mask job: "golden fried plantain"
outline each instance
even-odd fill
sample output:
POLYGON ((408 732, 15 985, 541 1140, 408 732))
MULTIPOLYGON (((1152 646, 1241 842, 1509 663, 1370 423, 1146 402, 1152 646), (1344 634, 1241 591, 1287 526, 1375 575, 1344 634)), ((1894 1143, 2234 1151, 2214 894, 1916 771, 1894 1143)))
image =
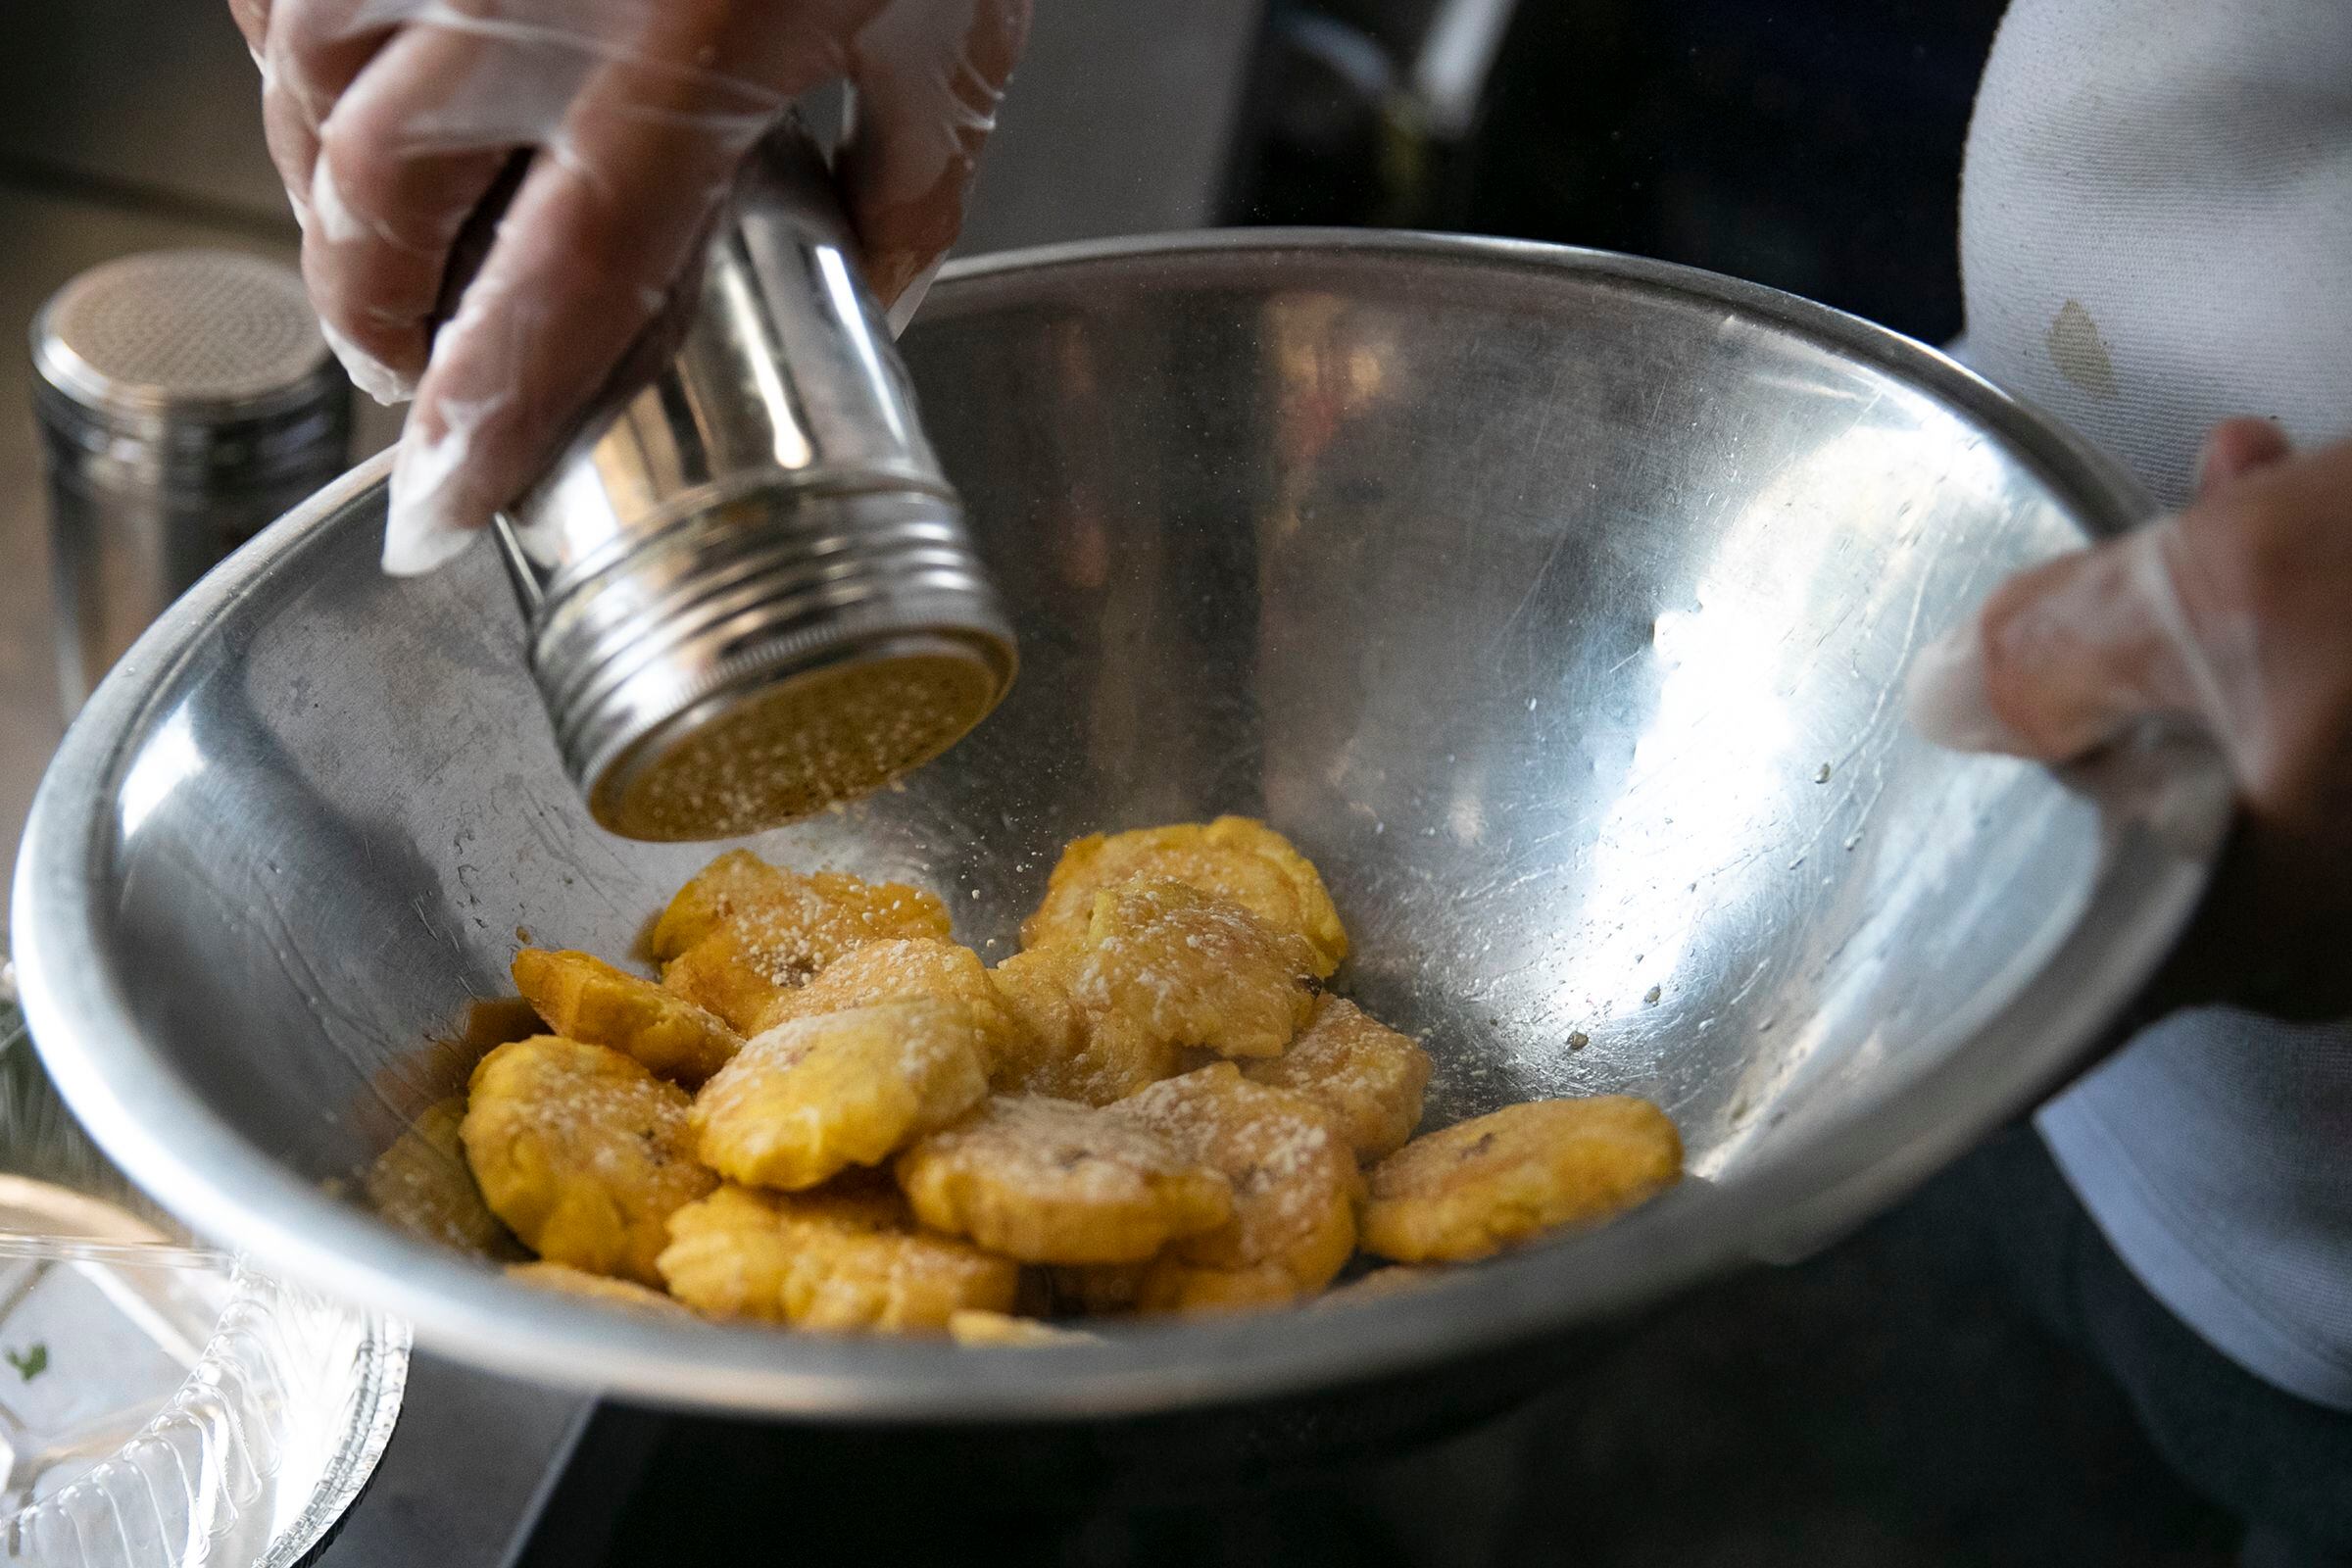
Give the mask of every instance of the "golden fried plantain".
POLYGON ((1145 1311, 1243 1310, 1288 1303, 1321 1290, 1347 1262, 1355 1242, 1354 1202, 1363 1185, 1352 1155, 1329 1112, 1303 1095, 1248 1081, 1231 1062, 1223 1062, 1147 1088, 1110 1110, 1164 1135, 1187 1154, 1222 1171, 1233 1184, 1234 1218, 1214 1230, 1173 1243, 1147 1265, 1134 1287, 1136 1306, 1145 1311))
POLYGON ((957 1344, 967 1346, 1038 1347, 1047 1345, 1100 1343, 1097 1336, 1027 1317, 978 1309, 963 1309, 951 1314, 947 1329, 957 1344))
POLYGON ((496 1048, 474 1069, 461 1135, 467 1160, 489 1208, 543 1259, 658 1286, 654 1260, 665 1242, 664 1222, 673 1209, 711 1191, 718 1178, 692 1158, 687 1126, 689 1100, 681 1089, 655 1077, 631 1057, 607 1048, 545 1035, 496 1048))
POLYGON ((797 970, 775 970, 730 926, 714 929, 662 967, 662 986, 666 992, 719 1018, 745 1038, 758 1034, 766 1015, 801 981, 797 970))
POLYGON ((1521 1102, 1417 1139, 1371 1169, 1362 1235, 1365 1250, 1402 1262, 1452 1261, 1486 1256, 1558 1227, 1596 1225, 1642 1203, 1680 1179, 1682 1152, 1677 1129, 1657 1105, 1633 1097, 1608 1096, 1521 1102))
POLYGON ((646 934, 645 945, 649 956, 660 962, 672 959, 732 919, 737 913, 790 901, 791 895, 788 875, 745 849, 722 853, 681 886, 646 934))
POLYGON ((1313 1009, 1312 949, 1303 939, 1275 929, 1242 907, 1164 880, 1127 884, 1099 895, 1082 956, 1072 974, 1071 995, 1093 1016, 1119 1015, 1170 1047, 1202 1047, 1228 1057, 1276 1056, 1307 1021, 1313 1009))
POLYGON ((1233 1211, 1232 1189, 1225 1175, 1180 1153, 1169 1140, 1133 1119, 1066 1101, 1030 1096, 999 1096, 956 1124, 916 1141, 897 1161, 897 1178, 918 1219, 936 1230, 967 1237, 987 1250, 1028 1262, 1066 1264, 1130 1262, 1149 1258, 1171 1239, 1198 1234, 1227 1222, 1233 1211))
POLYGON ((744 1039, 711 1012, 645 979, 626 973, 588 954, 572 951, 555 952, 526 948, 517 953, 511 967, 516 986, 556 1035, 621 1051, 659 1075, 693 1089, 740 1051, 744 1039))
POLYGON ((829 1332, 943 1333, 959 1310, 1010 1313, 1017 1291, 1019 1266, 956 1240, 915 1232, 895 1194, 874 1187, 780 1196, 730 1184, 671 1216, 669 1245, 660 1257, 661 1270, 674 1297, 710 1316, 748 1318, 829 1332))
POLYGON ((1313 1006, 1312 950, 1302 939, 1277 931, 1245 909, 1169 881, 1131 884, 1102 893, 1084 939, 1016 954, 991 972, 995 986, 1022 1029, 1000 1056, 991 1077, 1000 1091, 1039 1094, 1103 1106, 1175 1072, 1186 1050, 1204 1047, 1219 1055, 1275 1055, 1306 1020, 1313 1006))
POLYGON ((1431 1058, 1412 1039, 1386 1027, 1345 1000, 1327 996, 1319 999, 1309 1023, 1280 1057, 1247 1063, 1243 1071, 1253 1081, 1298 1091, 1332 1110, 1359 1162, 1371 1162, 1394 1152, 1408 1141, 1421 1116, 1424 1092, 1432 1072, 1431 1058))
POLYGON ((796 873, 773 866, 741 850, 722 855, 681 890, 653 929, 649 946, 663 963, 663 987, 715 1014, 744 1035, 758 1033, 787 993, 849 953, 875 942, 900 939, 946 940, 952 927, 945 906, 930 893, 894 883, 873 884, 840 872, 796 873))
POLYGON ((800 873, 771 865, 739 849, 720 856, 682 888, 657 921, 648 940, 653 957, 672 961, 718 929, 734 929, 780 984, 799 983, 844 954, 867 943, 896 938, 948 938, 952 925, 945 905, 933 894, 898 883, 873 883, 840 872, 800 873))
POLYGON ((916 1136, 949 1124, 988 1094, 980 1029, 971 1010, 957 1002, 919 999, 889 1003, 789 1022, 757 1037, 705 1086, 693 1104, 691 1123, 699 1154, 710 1167, 743 1184, 794 1191, 814 1187, 848 1166, 877 1164, 916 1136))
POLYGON ((957 1002, 970 1008, 981 1030, 987 1060, 1025 1054, 1024 1027, 989 979, 989 973, 971 950, 938 939, 892 939, 860 947, 830 963, 806 985, 782 992, 760 1019, 762 1031, 793 1020, 888 1002, 927 998, 957 1002))
POLYGON ((1086 957, 1083 948, 1049 948, 1013 955, 991 971, 992 982, 1020 1029, 992 1065, 992 1084, 1001 1091, 1043 1095, 1103 1106, 1172 1073, 1179 1051, 1122 1014, 1098 1013, 1081 1004, 1073 993, 1086 957))
POLYGON ((461 1094, 430 1105, 371 1165, 365 1180, 365 1193, 372 1211, 409 1234, 487 1258, 514 1258, 526 1255, 512 1234, 487 1205, 468 1166, 459 1132, 466 1112, 466 1097, 461 1094))
POLYGON ((1067 846, 1054 871, 1042 906, 1023 926, 1023 945, 1032 948, 1078 941, 1087 933, 1099 893, 1134 880, 1167 880, 1245 907, 1274 927, 1302 937, 1314 948, 1313 975, 1326 979, 1347 956, 1348 940, 1318 872, 1290 843, 1259 820, 1226 815, 1206 824, 1187 823, 1079 839, 1067 846))
POLYGON ((536 1261, 508 1265, 507 1277, 530 1286, 596 1299, 616 1306, 690 1322, 699 1321, 688 1308, 664 1294, 628 1281, 585 1272, 558 1262, 536 1261))

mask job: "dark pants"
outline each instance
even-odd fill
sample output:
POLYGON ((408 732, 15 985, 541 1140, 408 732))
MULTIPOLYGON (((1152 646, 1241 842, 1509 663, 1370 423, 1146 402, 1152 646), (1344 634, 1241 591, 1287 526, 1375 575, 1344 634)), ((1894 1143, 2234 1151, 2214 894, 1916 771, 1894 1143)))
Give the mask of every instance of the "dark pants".
POLYGON ((2004 1132, 1936 1180, 1912 1201, 1956 1225, 1984 1226, 2017 1290, 2046 1326, 2101 1366, 2124 1390, 2155 1448, 2197 1490, 2246 1522, 2250 1532, 2243 1559, 2248 1568, 2352 1564, 2352 1415, 2298 1399, 2247 1372, 2208 1345, 2139 1284, 2077 1199, 2036 1133, 2023 1126, 2004 1132))

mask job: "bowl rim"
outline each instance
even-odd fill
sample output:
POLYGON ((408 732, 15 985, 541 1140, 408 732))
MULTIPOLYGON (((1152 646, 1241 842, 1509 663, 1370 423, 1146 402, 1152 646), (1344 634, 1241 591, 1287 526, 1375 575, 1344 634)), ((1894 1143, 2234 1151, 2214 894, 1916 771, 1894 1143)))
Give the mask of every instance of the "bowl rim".
MULTIPOLYGON (((1491 1261, 1472 1273, 1348 1307, 1152 1325, 1067 1346, 1004 1348, 784 1335, 758 1328, 669 1325, 510 1284, 482 1262, 407 1238, 284 1168, 208 1109, 141 1034, 118 971, 97 960, 120 772, 210 627, 332 530, 366 524, 393 461, 389 451, 360 466, 271 525, 161 616, 108 675, 70 730, 37 792, 13 891, 12 916, 21 1001, 47 1067, 76 1116, 128 1176, 200 1233, 234 1244, 291 1279, 413 1323, 419 1344, 486 1369, 674 1408, 850 1422, 1034 1422, 1125 1416, 1238 1403, 1372 1382, 1512 1347, 1623 1313, 1740 1264, 1800 1250, 1876 1213, 2070 1073, 2155 970, 2194 911, 2230 819, 2227 775, 2208 747, 2172 762, 2201 786, 2176 795, 2164 825, 2120 807, 2130 788, 2085 773, 2082 786, 2102 803, 2106 851, 2081 917, 2025 986, 1902 1090, 1730 1189, 1687 1189, 1605 1232, 1491 1261), (1709 1224, 1674 1223, 1694 1202, 1716 1209, 1709 1224)), ((1289 251, 1604 276, 1705 300, 1841 350, 1896 374, 1994 432, 2084 510, 2093 532, 2127 527, 2153 510, 2132 479, 2087 443, 1937 352, 1871 322, 1779 291, 1672 264, 1525 241, 1371 230, 1206 230, 1035 248, 952 265, 925 303, 923 320, 950 318, 1016 298, 1068 269, 1174 269, 1289 251)))

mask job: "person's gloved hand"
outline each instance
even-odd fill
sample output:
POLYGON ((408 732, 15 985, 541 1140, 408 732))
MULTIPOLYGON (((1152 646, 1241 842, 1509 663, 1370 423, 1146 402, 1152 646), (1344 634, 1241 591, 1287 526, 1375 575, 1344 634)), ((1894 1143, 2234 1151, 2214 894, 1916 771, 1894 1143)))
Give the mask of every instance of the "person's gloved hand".
POLYGON ((305 230, 304 270, 333 345, 360 386, 383 402, 416 397, 394 474, 384 565, 394 572, 423 572, 451 558, 542 469, 567 429, 695 261, 742 160, 797 94, 845 75, 855 90, 856 119, 837 171, 871 288, 886 307, 936 263, 956 236, 967 184, 1026 33, 1030 0, 229 0, 262 71, 269 143, 305 230), (434 334, 454 244, 520 152, 530 159, 484 260, 448 322, 434 334))
POLYGON ((2240 792, 2241 835, 2191 939, 2207 1000, 2241 1000, 2299 1016, 2345 1011, 2352 943, 2352 439, 2299 456, 2269 421, 2241 418, 2219 425, 2208 438, 2198 498, 2179 515, 2017 575, 1994 592, 1978 615, 1919 657, 1909 693, 1912 721, 1933 741, 2063 762, 2086 755, 2151 715, 2185 720, 2205 729, 2224 750, 2240 792))

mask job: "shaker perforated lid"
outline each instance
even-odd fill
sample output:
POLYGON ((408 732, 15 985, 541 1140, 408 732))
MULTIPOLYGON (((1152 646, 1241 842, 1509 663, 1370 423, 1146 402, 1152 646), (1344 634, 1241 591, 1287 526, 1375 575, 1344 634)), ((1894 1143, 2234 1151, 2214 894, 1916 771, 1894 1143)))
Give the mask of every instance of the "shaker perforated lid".
POLYGON ((946 752, 996 706, 1009 673, 988 647, 949 637, 921 636, 846 646, 830 659, 786 674, 768 674, 728 687, 659 729, 597 780, 590 803, 602 821, 626 836, 652 840, 704 840, 747 835, 801 819, 869 793, 946 752))
POLYGON ((141 254, 101 265, 79 275, 57 293, 33 321, 32 361, 42 380, 75 405, 102 415, 167 415, 202 421, 262 417, 340 389, 330 354, 298 271, 276 261, 233 252, 189 250, 141 254))
POLYGON ((906 490, 846 496, 747 498, 678 529, 626 564, 574 586, 539 620, 532 659, 566 762, 600 823, 626 837, 656 841, 706 840, 760 832, 869 793, 939 756, 987 716, 1013 682, 1017 662, 1014 639, 950 498, 906 490))

